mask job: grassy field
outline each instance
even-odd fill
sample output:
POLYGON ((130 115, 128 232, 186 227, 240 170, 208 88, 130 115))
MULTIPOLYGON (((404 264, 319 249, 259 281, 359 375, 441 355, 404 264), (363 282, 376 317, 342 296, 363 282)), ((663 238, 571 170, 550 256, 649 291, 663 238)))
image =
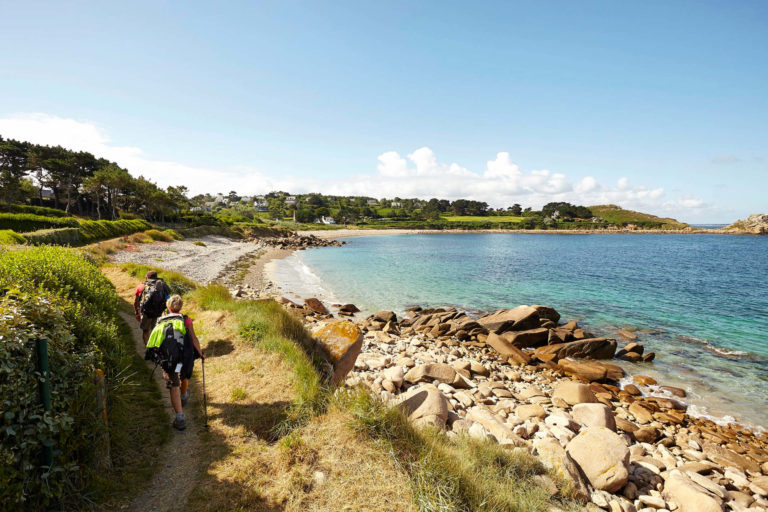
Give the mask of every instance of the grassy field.
POLYGON ((500 223, 505 222, 514 223, 518 223, 522 221, 524 217, 520 216, 508 216, 443 216, 442 219, 451 222, 483 222, 500 223))
POLYGON ((599 205, 588 207, 594 216, 602 218, 614 225, 621 226, 632 224, 642 227, 653 228, 676 229, 684 229, 689 225, 670 218, 663 218, 648 214, 624 209, 615 205, 599 205))

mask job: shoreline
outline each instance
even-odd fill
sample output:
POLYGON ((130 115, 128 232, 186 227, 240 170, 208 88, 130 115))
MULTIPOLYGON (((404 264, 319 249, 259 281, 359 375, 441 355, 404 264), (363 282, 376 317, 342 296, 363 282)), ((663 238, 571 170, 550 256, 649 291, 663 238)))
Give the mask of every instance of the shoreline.
POLYGON ((609 230, 605 229, 575 230, 556 229, 548 230, 535 229, 529 230, 493 229, 477 229, 469 230, 465 229, 443 230, 408 228, 393 228, 389 229, 379 228, 366 229, 360 228, 342 228, 330 230, 318 230, 296 231, 302 236, 314 236, 322 239, 331 240, 364 236, 409 235, 468 234, 493 234, 546 235, 644 235, 656 234, 663 235, 719 235, 742 236, 762 236, 744 231, 726 231, 722 229, 654 230, 637 230, 621 229, 609 230))
MULTIPOLYGON (((263 278, 265 282, 271 283, 270 294, 271 298, 279 301, 284 298, 296 303, 301 307, 305 299, 314 298, 319 298, 331 313, 339 319, 345 318, 338 314, 338 305, 348 302, 343 294, 334 297, 335 301, 331 302, 317 294, 307 294, 295 289, 284 288, 285 283, 281 282, 274 274, 274 268, 265 265, 292 255, 295 250, 282 252, 279 257, 273 257, 262 266, 263 278)), ((768 424, 752 421, 745 419, 735 420, 732 411, 722 408, 712 411, 711 406, 705 396, 699 396, 696 392, 685 401, 691 406, 690 412, 691 416, 721 424, 734 423, 757 432, 768 432, 768 424)), ((425 233, 421 230, 392 230, 349 230, 340 238, 368 236, 421 234, 433 234, 425 233)), ((631 382, 631 378, 635 375, 640 375, 639 369, 630 364, 616 360, 627 372, 627 376, 622 382, 622 386, 631 382)), ((599 336, 606 336, 615 338, 621 344, 631 343, 632 339, 625 339, 618 332, 622 330, 618 326, 615 333, 598 328, 599 336)), ((376 313, 375 311, 363 311, 349 318, 353 322, 359 323, 364 321, 366 317, 376 313)), ((688 380, 680 378, 667 383, 674 386, 685 385, 689 384, 688 380)), ((329 238, 338 232, 312 232, 311 234, 320 238, 323 233, 327 234, 329 238)), ((649 369, 651 374, 658 378, 662 377, 661 370, 649 369)), ((441 230, 436 234, 447 234, 441 230)), ((719 353, 715 354, 727 357, 719 353)))

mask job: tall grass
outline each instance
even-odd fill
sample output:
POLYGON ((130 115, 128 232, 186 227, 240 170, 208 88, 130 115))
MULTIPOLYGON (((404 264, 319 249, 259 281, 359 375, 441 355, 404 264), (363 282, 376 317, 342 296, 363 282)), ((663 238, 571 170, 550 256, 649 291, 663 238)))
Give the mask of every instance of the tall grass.
POLYGON ((509 449, 493 442, 461 436, 451 441, 443 432, 433 429, 417 430, 410 424, 402 411, 386 405, 366 389, 359 388, 352 390, 339 390, 334 396, 333 405, 349 410, 353 417, 353 428, 384 446, 410 475, 413 495, 419 511, 508 511, 531 512, 548 510, 554 502, 559 508, 574 509, 579 506, 566 495, 552 497, 547 489, 533 478, 547 473, 542 463, 522 449, 509 449))
POLYGON ((25 237, 17 233, 12 230, 0 230, 0 245, 15 245, 24 244, 26 241, 25 237))
POLYGON ((300 320, 286 312, 280 305, 273 301, 235 301, 225 287, 217 284, 210 284, 198 288, 189 296, 203 309, 229 311, 233 314, 238 324, 240 337, 247 343, 251 343, 266 351, 278 353, 293 369, 293 383, 296 393, 293 403, 287 412, 287 419, 275 428, 274 437, 280 437, 325 409, 328 398, 328 390, 323 384, 324 363, 320 355, 314 352, 312 339, 300 320))

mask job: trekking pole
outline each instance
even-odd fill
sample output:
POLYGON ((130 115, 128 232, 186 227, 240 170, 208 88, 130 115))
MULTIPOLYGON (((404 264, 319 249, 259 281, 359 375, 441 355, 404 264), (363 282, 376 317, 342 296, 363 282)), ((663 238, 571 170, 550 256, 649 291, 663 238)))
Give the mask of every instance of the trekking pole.
POLYGON ((208 423, 207 406, 207 398, 205 382, 205 361, 204 358, 201 362, 202 366, 203 391, 204 415, 204 428, 207 432, 209 429, 208 423))

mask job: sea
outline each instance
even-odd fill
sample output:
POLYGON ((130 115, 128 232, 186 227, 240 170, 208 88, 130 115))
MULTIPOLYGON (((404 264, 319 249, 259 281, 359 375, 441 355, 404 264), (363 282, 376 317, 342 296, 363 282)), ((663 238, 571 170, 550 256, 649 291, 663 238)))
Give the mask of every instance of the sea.
POLYGON ((573 319, 594 335, 616 337, 620 346, 626 342, 616 334, 624 329, 634 332, 647 351, 657 352, 654 363, 620 363, 630 376, 640 374, 653 377, 661 384, 682 387, 688 392, 689 413, 724 423, 735 421, 756 429, 768 428, 768 237, 726 235, 624 234, 484 234, 470 233, 367 236, 344 239, 347 245, 298 251, 285 259, 272 262, 267 270, 290 299, 315 296, 328 303, 354 303, 366 313, 388 308, 401 314, 409 306, 462 308, 473 315, 523 304, 544 304, 556 307, 564 321, 573 319))

